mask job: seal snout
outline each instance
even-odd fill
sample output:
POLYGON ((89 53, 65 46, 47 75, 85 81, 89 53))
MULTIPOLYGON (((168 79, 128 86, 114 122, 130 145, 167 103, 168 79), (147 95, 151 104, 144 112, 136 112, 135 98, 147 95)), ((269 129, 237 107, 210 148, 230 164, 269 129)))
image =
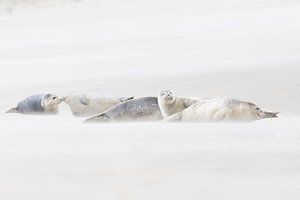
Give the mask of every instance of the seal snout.
POLYGON ((264 112, 264 114, 263 118, 278 118, 278 116, 279 112, 264 112))
POLYGON ((67 96, 63 96, 65 97, 60 98, 61 102, 66 102, 67 98, 67 96))
POLYGON ((56 96, 56 97, 51 98, 55 101, 57 101, 58 105, 59 104, 63 102, 62 98, 60 98, 56 96))
POLYGON ((173 99, 173 97, 169 95, 166 97, 167 100, 172 101, 173 99))

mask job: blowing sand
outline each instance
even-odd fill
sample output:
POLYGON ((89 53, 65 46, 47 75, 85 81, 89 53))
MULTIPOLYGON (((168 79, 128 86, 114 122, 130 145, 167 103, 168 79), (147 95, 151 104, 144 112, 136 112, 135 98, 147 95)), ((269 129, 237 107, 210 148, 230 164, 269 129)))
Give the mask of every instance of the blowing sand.
POLYGON ((5 1, 0 1, 0 112, 0 199, 123 199, 273 199, 299 199, 300 193, 300 97, 300 26, 300 4, 296 1, 248 1, 232 0, 224 2, 214 1, 150 1, 98 1, 94 0, 70 1, 5 1), (99 92, 104 94, 122 96, 153 96, 165 89, 173 89, 178 95, 211 97, 228 96, 254 102, 264 109, 281 112, 280 118, 244 124, 168 124, 160 123, 82 124, 82 119, 73 117, 65 104, 61 104, 61 113, 57 116, 27 116, 15 114, 5 115, 6 110, 28 95, 47 92, 63 95, 75 92, 99 92))

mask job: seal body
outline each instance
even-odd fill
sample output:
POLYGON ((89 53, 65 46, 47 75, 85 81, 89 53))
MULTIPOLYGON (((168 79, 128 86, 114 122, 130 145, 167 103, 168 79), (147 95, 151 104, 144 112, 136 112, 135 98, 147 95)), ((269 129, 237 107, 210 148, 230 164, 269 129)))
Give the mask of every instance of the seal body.
POLYGON ((59 105, 60 104, 62 100, 57 96, 53 94, 38 94, 40 95, 36 95, 30 96, 18 103, 17 107, 11 109, 6 112, 7 113, 13 113, 32 114, 57 114, 59 105))
POLYGON ((86 94, 77 94, 69 95, 63 98, 63 100, 69 107, 74 115, 79 117, 92 116, 103 112, 115 105, 132 99, 135 97, 119 97, 107 96, 95 93, 90 93, 86 94))
POLYGON ((144 97, 142 98, 134 99, 117 105, 111 108, 105 112, 93 117, 86 120, 85 122, 126 122, 135 121, 133 122, 140 121, 157 121, 162 119, 162 115, 158 104, 158 100, 157 97, 144 97))
POLYGON ((278 113, 273 112, 267 112, 263 111, 254 104, 249 102, 246 102, 230 98, 218 98, 214 99, 206 99, 200 100, 196 103, 185 110, 182 111, 167 118, 165 121, 171 121, 194 122, 210 122, 231 121, 246 121, 246 122, 268 118, 276 118, 278 113))
POLYGON ((158 96, 158 100, 159 106, 161 110, 162 114, 164 118, 168 118, 167 117, 182 111, 187 108, 194 104, 198 101, 199 98, 191 97, 177 97, 174 92, 173 92, 169 90, 164 90, 163 92, 162 90, 158 96))

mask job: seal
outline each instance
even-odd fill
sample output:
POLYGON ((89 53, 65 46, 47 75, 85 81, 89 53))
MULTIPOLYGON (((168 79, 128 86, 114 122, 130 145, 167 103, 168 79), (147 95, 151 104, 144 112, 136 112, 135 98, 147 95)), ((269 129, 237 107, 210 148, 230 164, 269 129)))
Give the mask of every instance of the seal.
POLYGON ((98 115, 85 120, 85 122, 128 122, 132 121, 136 122, 147 121, 158 121, 162 119, 162 115, 158 104, 158 100, 157 97, 141 97, 143 98, 134 99, 117 105, 98 115))
POLYGON ((210 122, 233 121, 244 121, 248 122, 262 119, 271 118, 277 118, 279 113, 277 112, 267 112, 262 110, 253 103, 249 102, 242 101, 230 98, 217 98, 215 99, 207 99, 199 100, 198 102, 186 109, 165 119, 165 121, 170 122, 182 121, 183 122, 210 122))
POLYGON ((36 95, 30 96, 19 102, 17 106, 8 110, 6 113, 12 113, 31 114, 57 114, 59 105, 62 101, 59 97, 53 94, 38 94, 40 95, 36 95))
POLYGON ((101 113, 105 111, 113 106, 126 101, 131 100, 134 98, 133 96, 129 97, 119 97, 107 96, 95 93, 88 93, 86 94, 74 94, 66 96, 62 98, 64 102, 68 105, 73 114, 74 115, 80 117, 89 117, 101 113))
POLYGON ((181 111, 182 111, 187 108, 196 103, 199 99, 195 97, 189 97, 191 98, 183 97, 177 97, 174 92, 173 92, 169 90, 164 90, 163 92, 162 90, 158 96, 158 103, 162 113, 163 117, 166 118, 181 111))

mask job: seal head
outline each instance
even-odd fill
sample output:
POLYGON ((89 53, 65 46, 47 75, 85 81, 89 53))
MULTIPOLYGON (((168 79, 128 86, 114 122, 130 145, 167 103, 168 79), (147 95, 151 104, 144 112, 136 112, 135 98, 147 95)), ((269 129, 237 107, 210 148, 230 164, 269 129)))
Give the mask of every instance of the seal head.
POLYGON ((253 120, 265 119, 270 118, 278 118, 278 116, 279 112, 270 112, 264 111, 256 105, 252 103, 244 103, 246 104, 244 109, 248 111, 244 111, 244 113, 249 113, 250 116, 253 116, 253 120))
POLYGON ((165 91, 161 91, 159 95, 159 98, 162 103, 163 101, 163 104, 174 104, 177 98, 176 97, 175 93, 169 90, 163 90, 165 91))
POLYGON ((160 107, 163 117, 165 118, 174 114, 180 112, 189 107, 195 103, 199 100, 199 98, 191 97, 177 97, 173 91, 168 90, 164 90, 159 93, 158 98, 159 107, 160 107))
POLYGON ((47 94, 42 98, 41 105, 42 109, 43 107, 43 112, 46 113, 54 113, 52 114, 58 113, 58 109, 59 105, 62 101, 62 99, 61 99, 57 96, 53 94, 47 94))

